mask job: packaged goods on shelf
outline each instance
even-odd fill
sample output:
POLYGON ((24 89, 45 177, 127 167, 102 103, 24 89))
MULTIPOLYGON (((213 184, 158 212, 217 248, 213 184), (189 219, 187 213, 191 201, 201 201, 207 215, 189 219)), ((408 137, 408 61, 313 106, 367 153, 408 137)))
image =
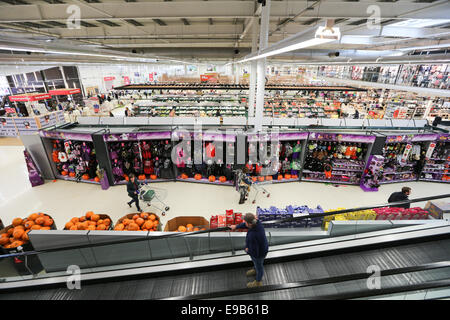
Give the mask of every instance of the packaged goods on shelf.
MULTIPOLYGON (((283 209, 272 207, 265 209, 258 207, 257 210, 257 216, 260 221, 264 222, 266 221, 279 220, 301 216, 311 215, 323 213, 323 209, 319 206, 315 208, 308 208, 308 206, 294 206, 290 205, 283 209)), ((318 227, 322 225, 323 217, 310 217, 296 221, 284 222, 270 224, 265 227, 269 228, 299 228, 314 227, 318 227)))
MULTIPOLYGON (((209 225, 210 229, 214 229, 224 227, 229 227, 232 225, 237 225, 243 222, 243 214, 241 213, 235 212, 232 210, 226 210, 226 213, 221 215, 215 215, 211 216, 209 225)), ((247 231, 244 229, 236 229, 236 231, 247 231)))
POLYGON ((417 207, 405 209, 405 208, 386 207, 384 208, 375 208, 374 210, 377 216, 375 220, 425 220, 429 219, 430 214, 427 210, 417 207))

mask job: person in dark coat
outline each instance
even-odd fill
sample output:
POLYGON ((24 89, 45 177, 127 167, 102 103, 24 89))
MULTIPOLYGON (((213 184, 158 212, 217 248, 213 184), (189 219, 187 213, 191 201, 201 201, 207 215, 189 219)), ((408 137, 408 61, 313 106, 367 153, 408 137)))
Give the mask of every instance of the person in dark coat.
POLYGON ((255 281, 247 283, 248 288, 258 287, 262 285, 262 279, 264 272, 264 265, 263 267, 264 260, 268 252, 268 242, 266 237, 264 228, 261 222, 257 219, 255 215, 251 213, 247 213, 244 217, 244 222, 238 225, 233 225, 229 228, 234 231, 235 229, 248 228, 246 239, 245 251, 249 254, 252 260, 254 265, 254 269, 247 271, 247 276, 256 276, 255 281))
MULTIPOLYGON (((401 191, 402 192, 395 192, 391 194, 388 200, 389 203, 394 202, 403 201, 408 200, 408 197, 411 193, 411 188, 407 187, 403 187, 401 191)), ((409 204, 404 204, 392 206, 389 207, 397 207, 406 208, 404 209, 410 208, 410 204, 408 203, 409 204)))
POLYGON ((127 203, 131 209, 132 202, 136 203, 136 207, 139 212, 143 212, 142 211, 139 205, 139 200, 138 193, 139 185, 134 174, 131 173, 129 176, 129 180, 127 184, 127 190, 128 196, 132 198, 131 202, 127 202, 127 203))

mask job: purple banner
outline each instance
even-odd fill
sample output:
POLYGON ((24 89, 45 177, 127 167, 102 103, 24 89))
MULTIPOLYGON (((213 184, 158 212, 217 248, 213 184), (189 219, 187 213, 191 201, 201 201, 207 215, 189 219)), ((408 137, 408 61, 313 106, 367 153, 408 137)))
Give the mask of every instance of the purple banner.
POLYGON ((408 134, 410 135, 403 135, 387 136, 386 139, 386 143, 390 143, 407 142, 411 142, 414 135, 412 134, 408 134))
POLYGON ((294 140, 302 140, 307 139, 307 138, 309 134, 308 132, 293 132, 289 133, 277 132, 269 132, 265 134, 248 134, 248 141, 252 142, 259 141, 281 140, 283 141, 294 140))
POLYGON ((342 134, 330 133, 320 133, 314 132, 309 134, 309 139, 313 140, 334 141, 352 142, 367 143, 373 143, 375 140, 375 136, 361 135, 342 134))
POLYGON ((164 131, 162 132, 149 132, 137 133, 137 139, 140 140, 154 140, 171 139, 171 132, 169 131, 164 131))
POLYGON ((233 142, 236 140, 236 136, 234 135, 228 135, 220 133, 215 133, 205 132, 201 134, 201 136, 197 134, 196 138, 200 139, 201 137, 203 141, 220 141, 233 142))
POLYGON ((90 134, 76 133, 59 132, 55 131, 40 131, 40 135, 43 137, 55 139, 71 140, 86 141, 92 141, 92 137, 90 134))
POLYGON ((124 133, 120 134, 105 134, 103 135, 104 141, 110 142, 113 141, 120 141, 137 140, 138 138, 137 139, 138 134, 136 133, 124 133))
POLYGON ((414 135, 414 137, 412 139, 413 142, 418 141, 433 141, 437 139, 438 135, 436 134, 421 134, 417 135, 414 135))
POLYGON ((438 136, 436 140, 438 142, 449 142, 450 140, 450 134, 438 134, 438 136))

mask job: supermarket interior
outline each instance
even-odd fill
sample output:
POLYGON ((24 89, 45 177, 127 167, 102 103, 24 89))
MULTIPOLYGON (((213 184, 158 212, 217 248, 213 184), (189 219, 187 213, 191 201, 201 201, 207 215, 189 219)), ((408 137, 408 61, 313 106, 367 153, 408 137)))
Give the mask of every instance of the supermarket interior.
POLYGON ((450 33, 450 3, 444 0, 354 1, 339 0, 123 1, 40 1, 0 1, 0 300, 299 300, 429 300, 450 298, 450 33), (369 279, 375 269, 383 274, 381 285, 370 287, 369 279), (69 284, 68 274, 80 275, 69 284))

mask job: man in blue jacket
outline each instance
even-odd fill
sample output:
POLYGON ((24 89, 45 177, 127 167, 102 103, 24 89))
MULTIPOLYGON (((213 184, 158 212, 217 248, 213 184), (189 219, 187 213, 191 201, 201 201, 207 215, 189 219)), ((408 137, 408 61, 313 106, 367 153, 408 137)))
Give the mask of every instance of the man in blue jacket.
POLYGON ((256 276, 256 280, 247 284, 248 288, 258 287, 262 285, 262 279, 264 272, 264 268, 263 266, 264 260, 268 252, 268 242, 266 237, 264 228, 259 220, 258 221, 255 215, 251 213, 247 213, 244 217, 244 222, 238 225, 233 225, 230 227, 233 231, 236 229, 245 228, 249 228, 246 237, 246 246, 245 250, 250 256, 252 260, 254 265, 254 269, 247 271, 247 276, 256 276))
POLYGON ((136 180, 135 176, 132 172, 129 176, 129 180, 127 184, 127 190, 128 196, 132 198, 133 199, 129 202, 126 203, 130 206, 130 209, 133 202, 136 204, 136 207, 139 212, 143 212, 142 211, 139 205, 139 196, 138 198, 139 190, 139 184, 136 180))

